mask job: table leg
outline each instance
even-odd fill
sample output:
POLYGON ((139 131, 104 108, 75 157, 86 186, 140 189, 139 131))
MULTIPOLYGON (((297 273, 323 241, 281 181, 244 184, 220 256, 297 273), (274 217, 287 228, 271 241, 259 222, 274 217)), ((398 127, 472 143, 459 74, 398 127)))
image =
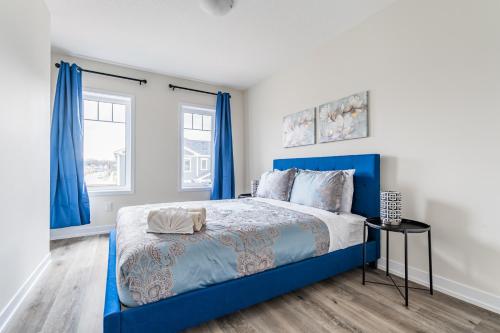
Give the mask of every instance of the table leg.
POLYGON ((408 307, 408 301, 409 303, 408 296, 408 252, 407 231, 404 232, 404 236, 405 256, 405 306, 408 307))
POLYGON ((389 234, 390 232, 386 230, 386 276, 390 275, 389 274, 389 234))
POLYGON ((428 232, 428 242, 429 260, 429 282, 430 294, 433 295, 433 286, 432 267, 432 261, 431 242, 431 229, 429 229, 428 232))
POLYGON ((365 271, 366 253, 366 227, 367 229, 366 221, 363 226, 363 247, 362 252, 363 250, 362 257, 362 284, 365 285, 365 271))

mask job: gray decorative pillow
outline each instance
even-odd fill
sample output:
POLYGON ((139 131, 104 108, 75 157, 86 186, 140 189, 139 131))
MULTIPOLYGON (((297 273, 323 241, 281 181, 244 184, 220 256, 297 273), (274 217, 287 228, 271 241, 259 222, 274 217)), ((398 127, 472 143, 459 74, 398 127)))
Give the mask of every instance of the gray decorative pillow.
POLYGON ((260 179, 256 194, 257 197, 267 198, 285 201, 289 200, 291 190, 294 180, 296 172, 296 169, 290 169, 282 171, 278 170, 270 171, 263 173, 260 179))
POLYGON ((334 212, 340 211, 345 175, 343 171, 322 171, 300 170, 300 172, 296 175, 291 193, 290 202, 314 207, 334 212))

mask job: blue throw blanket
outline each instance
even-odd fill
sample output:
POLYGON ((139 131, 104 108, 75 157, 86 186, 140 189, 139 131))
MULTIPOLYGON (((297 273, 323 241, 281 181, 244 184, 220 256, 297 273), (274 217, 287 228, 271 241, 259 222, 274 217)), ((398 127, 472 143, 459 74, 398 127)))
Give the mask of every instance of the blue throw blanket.
POLYGON ((157 301, 174 295, 263 271, 287 264, 327 253, 329 246, 329 234, 327 226, 320 220, 314 216, 251 199, 229 200, 173 203, 122 208, 118 213, 117 228, 117 282, 120 299, 125 306, 132 307, 157 301), (150 210, 158 207, 205 207, 207 211, 207 225, 199 232, 190 235, 146 233, 147 215, 150 210))

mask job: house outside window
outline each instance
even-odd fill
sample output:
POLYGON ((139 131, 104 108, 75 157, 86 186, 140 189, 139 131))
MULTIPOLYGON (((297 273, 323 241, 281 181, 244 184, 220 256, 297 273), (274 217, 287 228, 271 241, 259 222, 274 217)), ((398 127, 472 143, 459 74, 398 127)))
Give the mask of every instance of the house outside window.
POLYGON ((180 143, 180 151, 182 164, 180 168, 180 190, 207 190, 211 189, 212 183, 212 169, 213 135, 215 112, 213 108, 209 107, 196 106, 187 104, 181 104, 180 109, 180 130, 181 134, 180 143))
POLYGON ((200 170, 204 171, 208 170, 209 166, 209 159, 207 158, 200 158, 200 170))
POLYGON ((184 158, 184 170, 182 170, 186 173, 190 173, 192 169, 191 166, 192 162, 191 158, 184 158))
POLYGON ((128 193, 132 192, 132 139, 132 97, 94 91, 83 91, 84 132, 84 166, 85 182, 90 193, 105 193, 116 194, 120 192, 128 193))

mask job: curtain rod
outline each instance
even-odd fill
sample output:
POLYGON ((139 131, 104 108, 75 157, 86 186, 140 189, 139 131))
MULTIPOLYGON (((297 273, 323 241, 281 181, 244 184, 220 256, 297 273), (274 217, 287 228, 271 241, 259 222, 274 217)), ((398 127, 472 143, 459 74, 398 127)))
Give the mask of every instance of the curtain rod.
MULTIPOLYGON (((79 70, 83 72, 87 72, 89 73, 107 76, 123 79, 139 82, 140 85, 145 84, 147 84, 147 80, 143 79, 139 79, 123 76, 107 73, 84 69, 78 66, 79 70)), ((56 63, 55 66, 55 67, 60 68, 60 63, 56 63)))
POLYGON ((196 92, 213 95, 217 95, 217 93, 195 89, 179 86, 174 85, 170 84, 169 83, 169 88, 170 88, 174 91, 176 90, 174 89, 179 89, 191 91, 196 92))

